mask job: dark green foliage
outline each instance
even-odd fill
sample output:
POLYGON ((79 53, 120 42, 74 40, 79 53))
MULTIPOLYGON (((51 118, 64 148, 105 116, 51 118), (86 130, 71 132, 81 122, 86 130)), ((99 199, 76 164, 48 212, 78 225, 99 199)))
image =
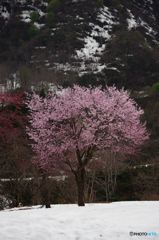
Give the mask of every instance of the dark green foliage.
POLYGON ((49 12, 53 12, 54 11, 59 7, 60 3, 61 0, 50 0, 48 5, 47 10, 49 12))
POLYGON ((152 90, 153 92, 158 93, 159 93, 159 82, 158 82, 154 84, 153 83, 152 90))
POLYGON ((136 88, 143 87, 147 85, 151 82, 156 82, 156 78, 159 78, 158 64, 159 54, 159 50, 151 48, 145 38, 140 31, 136 30, 128 31, 123 30, 116 33, 112 39, 108 44, 103 58, 103 62, 110 62, 109 66, 118 69, 116 70, 105 70, 105 75, 107 76, 109 85, 114 83, 120 87, 124 86, 128 88, 136 88))
POLYGON ((123 1, 119 0, 112 0, 112 5, 120 9, 121 9, 121 6, 119 5, 121 5, 123 1))
POLYGON ((107 79, 107 77, 105 77, 105 79, 99 74, 96 75, 92 73, 88 74, 86 74, 78 78, 77 82, 79 85, 88 87, 91 86, 101 86, 105 87, 106 84, 108 84, 107 79))
POLYGON ((47 16, 46 20, 47 24, 49 27, 53 27, 54 23, 56 19, 56 10, 57 12, 59 5, 60 7, 61 0, 50 0, 48 4, 47 11, 47 16))
MULTIPOLYGON (((158 165, 150 166, 138 165, 140 166, 135 167, 131 167, 127 168, 118 175, 116 189, 111 199, 109 200, 114 201, 126 201, 147 200, 159 200, 159 190, 158 186, 159 176, 159 169, 158 165)), ((105 200, 105 193, 100 185, 97 185, 97 187, 95 186, 96 197, 96 201, 99 202, 104 202, 105 200)), ((101 175, 100 178, 102 177, 101 175)))
POLYGON ((47 13, 47 17, 46 22, 47 20, 47 24, 49 27, 53 27, 55 18, 55 16, 54 12, 51 11, 47 13))
MULTIPOLYGON (((10 201, 10 207, 17 207, 20 203, 24 206, 35 205, 39 205, 39 204, 43 205, 43 195, 46 190, 48 190, 51 203, 56 204, 75 203, 76 195, 76 189, 74 184, 72 184, 72 180, 73 179, 69 178, 64 181, 57 181, 50 179, 48 181, 47 186, 44 186, 40 173, 38 177, 39 178, 33 178, 32 180, 28 181, 27 181, 23 179, 20 180, 16 179, 6 182, 3 183, 3 190, 10 201)), ((1 195, 0 198, 0 210, 3 209, 4 204, 5 203, 1 201, 1 195)))
POLYGON ((148 126, 151 132, 151 136, 155 137, 153 138, 158 138, 159 130, 159 98, 156 94, 156 96, 152 97, 151 101, 149 98, 149 102, 148 102, 146 107, 145 110, 145 116, 147 123, 148 126))
POLYGON ((103 0, 96 0, 96 2, 98 6, 102 6, 104 4, 103 0))
POLYGON ((33 23, 38 21, 39 17, 39 13, 35 11, 31 13, 30 16, 31 20, 33 23))
POLYGON ((35 25, 31 25, 28 30, 29 37, 32 38, 38 35, 39 31, 39 30, 35 25))

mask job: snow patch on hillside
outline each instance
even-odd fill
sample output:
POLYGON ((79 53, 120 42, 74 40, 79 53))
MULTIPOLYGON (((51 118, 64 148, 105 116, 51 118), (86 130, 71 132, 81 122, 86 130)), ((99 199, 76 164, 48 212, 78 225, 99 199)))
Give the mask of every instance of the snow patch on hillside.
POLYGON ((0 6, 0 17, 5 18, 3 19, 8 20, 10 16, 10 14, 7 10, 6 7, 4 7, 0 6))
MULTIPOLYGON (((119 24, 118 20, 117 19, 112 13, 108 7, 104 6, 100 8, 98 13, 97 14, 95 23, 91 22, 89 24, 90 31, 86 32, 85 36, 83 39, 80 35, 79 39, 84 45, 81 49, 75 50, 75 54, 72 57, 72 62, 63 64, 64 63, 55 63, 54 62, 53 67, 49 67, 50 70, 63 71, 64 71, 66 75, 68 71, 77 72, 79 76, 83 76, 82 75, 93 71, 94 73, 98 73, 102 71, 106 68, 105 64, 100 63, 101 57, 105 49, 107 42, 111 39, 112 29, 113 31, 113 26, 119 24)), ((76 19, 81 22, 79 24, 85 20, 77 14, 76 19)), ((56 29, 50 34, 53 36, 56 29)))
POLYGON ((104 6, 100 9, 98 15, 97 13, 96 23, 89 23, 91 30, 90 32, 87 32, 87 34, 83 41, 84 45, 82 49, 76 50, 75 56, 75 60, 76 59, 81 61, 79 70, 79 74, 80 76, 90 71, 92 71, 95 73, 101 72, 105 67, 105 65, 102 65, 100 62, 101 57, 105 49, 107 43, 111 38, 111 37, 113 26, 118 24, 119 23, 108 7, 104 6))
POLYGON ((137 28, 138 26, 137 22, 134 15, 132 13, 129 9, 127 9, 129 16, 129 18, 127 20, 128 26, 128 30, 132 30, 133 28, 137 28))
POLYGON ((101 8, 97 16, 97 18, 98 24, 90 23, 89 25, 91 28, 92 29, 90 33, 87 33, 87 35, 84 40, 84 46, 82 49, 78 50, 76 50, 77 59, 93 60, 98 61, 104 50, 106 45, 105 42, 106 42, 111 38, 112 26, 118 23, 115 19, 115 18, 109 10, 109 8, 105 6, 102 8, 101 8), (99 37, 103 38, 103 40, 104 44, 102 44, 96 39, 99 37), (102 23, 102 28, 101 26, 102 23))
POLYGON ((41 24, 37 22, 35 22, 34 25, 37 29, 40 29, 44 27, 45 25, 46 24, 41 24))
MULTIPOLYGON (((93 36, 87 36, 84 40, 85 44, 83 49, 79 50, 76 51, 77 55, 77 58, 82 59, 86 59, 91 60, 89 59, 97 60, 100 58, 96 56, 103 51, 103 44, 101 47, 100 45, 93 36)), ((92 30, 92 34, 94 34, 97 32, 93 31, 92 30)))
POLYGON ((157 44, 156 35, 157 37, 157 32, 152 28, 154 27, 152 27, 140 17, 138 17, 136 18, 129 9, 127 9, 128 15, 129 13, 129 18, 127 19, 128 29, 129 31, 138 27, 143 27, 145 31, 145 33, 148 37, 149 36, 155 40, 157 44))
POLYGON ((31 22, 31 17, 30 19, 31 11, 24 10, 26 11, 22 11, 21 18, 22 21, 27 23, 31 22))
POLYGON ((156 36, 157 34, 157 32, 150 26, 144 21, 140 18, 139 19, 139 25, 145 28, 146 32, 146 34, 151 36, 152 38, 156 36))

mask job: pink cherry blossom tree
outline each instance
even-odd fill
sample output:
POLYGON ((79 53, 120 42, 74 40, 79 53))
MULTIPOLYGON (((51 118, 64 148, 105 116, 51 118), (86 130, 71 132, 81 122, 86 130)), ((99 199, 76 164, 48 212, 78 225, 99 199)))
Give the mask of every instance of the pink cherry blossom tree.
POLYGON ((78 206, 84 206, 84 197, 85 175, 88 164, 93 160, 94 152, 101 149, 111 150, 111 151, 131 154, 138 150, 141 144, 148 138, 148 134, 146 130, 145 125, 140 122, 140 117, 142 116, 143 112, 129 96, 128 92, 123 90, 118 90, 114 87, 108 87, 104 91, 100 88, 86 88, 75 85, 73 88, 68 88, 58 92, 55 94, 50 94, 45 98, 40 98, 37 94, 33 94, 31 101, 29 101, 28 106, 30 110, 30 126, 27 130, 28 133, 33 142, 32 146, 36 156, 35 163, 43 169, 47 170, 52 167, 70 170, 74 175, 77 186, 78 198, 78 206))

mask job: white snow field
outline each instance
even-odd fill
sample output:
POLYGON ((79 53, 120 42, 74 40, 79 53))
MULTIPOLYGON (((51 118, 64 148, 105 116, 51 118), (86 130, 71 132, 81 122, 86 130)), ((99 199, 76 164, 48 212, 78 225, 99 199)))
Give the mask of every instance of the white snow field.
POLYGON ((115 240, 152 239, 159 240, 159 201, 155 202, 121 202, 106 204, 87 204, 86 207, 79 207, 75 205, 54 205, 51 209, 39 208, 35 208, 28 210, 20 210, 14 209, 13 211, 7 210, 0 212, 0 240, 115 240), (139 234, 143 232, 152 236, 130 236, 130 232, 134 232, 139 234))

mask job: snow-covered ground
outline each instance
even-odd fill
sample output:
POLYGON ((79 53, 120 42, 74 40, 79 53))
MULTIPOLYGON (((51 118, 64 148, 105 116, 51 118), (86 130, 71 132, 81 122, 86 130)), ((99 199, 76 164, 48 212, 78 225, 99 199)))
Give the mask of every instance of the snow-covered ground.
POLYGON ((159 240, 159 235, 155 237, 155 234, 159 234, 159 201, 157 202, 122 202, 106 204, 89 204, 84 207, 79 207, 75 205, 54 205, 51 209, 39 208, 35 208, 28 210, 20 210, 16 209, 13 211, 8 210, 0 212, 0 240, 109 240, 150 239, 159 240), (136 233, 144 232, 151 233, 151 236, 130 236, 130 232, 138 232, 136 233))

